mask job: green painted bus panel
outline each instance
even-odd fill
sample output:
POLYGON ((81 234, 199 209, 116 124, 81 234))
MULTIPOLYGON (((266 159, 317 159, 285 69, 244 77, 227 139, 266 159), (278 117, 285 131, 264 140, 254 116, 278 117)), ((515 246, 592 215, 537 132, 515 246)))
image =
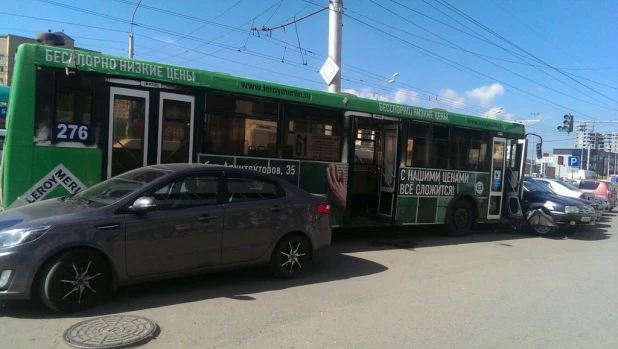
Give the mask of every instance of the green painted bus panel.
POLYGON ((1 187, 2 185, 2 206, 6 208, 10 204, 21 194, 20 190, 27 190, 25 186, 34 184, 32 174, 34 166, 33 157, 33 144, 35 101, 35 76, 36 70, 34 62, 35 45, 28 45, 18 50, 14 67, 13 78, 9 100, 10 107, 7 114, 6 123, 7 134, 3 151, 1 187))
POLYGON ((331 93, 236 77, 229 75, 186 68, 89 52, 77 51, 40 45, 24 44, 20 47, 34 48, 34 64, 66 69, 73 51, 77 71, 97 72, 111 76, 124 77, 174 84, 211 88, 226 91, 312 104, 326 107, 419 120, 456 125, 466 127, 519 134, 524 134, 524 126, 520 124, 464 115, 460 114, 367 99, 349 95, 331 93), (348 103, 342 103, 345 97, 348 103))
MULTIPOLYGON (((64 187, 60 182, 62 178, 72 180, 73 176, 87 188, 102 181, 101 175, 102 151, 98 149, 86 149, 43 146, 38 146, 31 149, 33 162, 32 170, 26 176, 14 176, 10 186, 11 190, 10 194, 5 194, 9 200, 9 205, 21 197, 27 201, 32 198, 38 199, 40 198, 48 199, 65 195, 72 193, 64 187), (40 186, 37 193, 36 183, 47 178, 50 185, 58 184, 51 189, 40 186), (60 164, 66 168, 68 176, 58 177, 56 167, 60 164)), ((81 191, 85 188, 79 188, 81 191)))
POLYGON ((398 196, 396 204, 396 210, 395 221, 402 223, 410 223, 408 224, 416 223, 416 218, 418 201, 419 197, 403 196, 398 196))
POLYGON ((489 174, 484 172, 472 172, 402 167, 399 171, 399 190, 397 200, 397 213, 395 219, 398 224, 428 224, 445 223, 448 206, 455 196, 465 194, 476 199, 478 210, 478 218, 482 220, 486 219, 487 211, 487 198, 489 194, 489 174))

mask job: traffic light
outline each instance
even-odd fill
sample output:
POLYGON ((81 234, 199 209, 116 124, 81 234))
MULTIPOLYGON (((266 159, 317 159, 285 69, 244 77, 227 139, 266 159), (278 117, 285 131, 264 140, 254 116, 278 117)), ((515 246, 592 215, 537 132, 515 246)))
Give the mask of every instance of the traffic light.
POLYGON ((558 156, 557 164, 559 165, 563 165, 564 163, 564 157, 562 156, 558 156))
POLYGON ((573 128, 574 118, 571 114, 566 114, 568 115, 564 115, 564 117, 563 126, 558 126, 557 128, 559 132, 565 131, 568 133, 573 132, 573 128))

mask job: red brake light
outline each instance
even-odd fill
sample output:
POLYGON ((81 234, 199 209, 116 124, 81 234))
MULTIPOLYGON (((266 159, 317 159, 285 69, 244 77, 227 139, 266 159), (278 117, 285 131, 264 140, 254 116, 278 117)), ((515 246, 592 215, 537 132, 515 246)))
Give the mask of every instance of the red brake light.
POLYGON ((315 207, 318 212, 324 214, 329 214, 331 213, 331 209, 329 204, 325 203, 320 203, 322 204, 316 204, 315 207))

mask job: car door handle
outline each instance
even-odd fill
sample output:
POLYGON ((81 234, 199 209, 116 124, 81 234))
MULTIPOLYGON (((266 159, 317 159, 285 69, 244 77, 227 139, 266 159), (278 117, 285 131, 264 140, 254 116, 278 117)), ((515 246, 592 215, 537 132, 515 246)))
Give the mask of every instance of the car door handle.
POLYGON ((210 221, 218 218, 218 216, 216 215, 210 215, 206 214, 198 218, 199 221, 206 222, 210 222, 210 221))

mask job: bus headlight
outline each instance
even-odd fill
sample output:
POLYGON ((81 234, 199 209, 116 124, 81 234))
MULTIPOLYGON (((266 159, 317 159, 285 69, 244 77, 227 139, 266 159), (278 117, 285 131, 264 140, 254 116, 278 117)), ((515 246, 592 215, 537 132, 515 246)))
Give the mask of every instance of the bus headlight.
POLYGON ((49 230, 52 226, 41 226, 39 227, 31 228, 11 229, 3 231, 0 231, 0 248, 4 248, 11 247, 30 242, 36 240, 49 230))

